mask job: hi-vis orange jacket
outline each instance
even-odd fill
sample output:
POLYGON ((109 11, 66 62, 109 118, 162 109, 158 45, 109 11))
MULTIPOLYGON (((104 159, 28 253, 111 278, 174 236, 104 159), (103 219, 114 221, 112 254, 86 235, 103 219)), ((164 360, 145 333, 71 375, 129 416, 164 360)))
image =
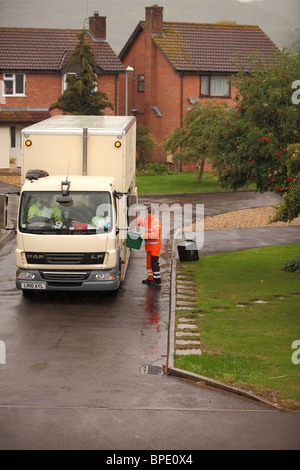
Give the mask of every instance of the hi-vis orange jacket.
POLYGON ((155 214, 150 215, 152 216, 147 216, 143 218, 139 217, 137 218, 137 222, 139 226, 145 227, 145 251, 150 253, 154 256, 159 256, 160 251, 161 247, 161 224, 155 214))

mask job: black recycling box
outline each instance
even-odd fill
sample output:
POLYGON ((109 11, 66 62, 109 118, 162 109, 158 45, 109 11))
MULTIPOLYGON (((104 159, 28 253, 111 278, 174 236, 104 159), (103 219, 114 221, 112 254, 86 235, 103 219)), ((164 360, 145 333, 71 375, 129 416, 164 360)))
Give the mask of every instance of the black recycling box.
POLYGON ((180 262, 196 261, 199 260, 199 257, 197 245, 195 241, 191 240, 187 240, 177 245, 178 254, 180 262))

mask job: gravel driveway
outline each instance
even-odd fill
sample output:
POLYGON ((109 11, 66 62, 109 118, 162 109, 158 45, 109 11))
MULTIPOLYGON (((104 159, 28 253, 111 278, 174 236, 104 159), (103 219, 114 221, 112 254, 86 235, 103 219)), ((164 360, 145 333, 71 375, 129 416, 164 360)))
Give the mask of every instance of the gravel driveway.
POLYGON ((204 230, 218 230, 242 228, 263 227, 269 226, 270 227, 278 227, 285 226, 300 225, 300 215, 290 223, 279 222, 268 224, 270 218, 273 214, 274 211, 273 206, 267 206, 265 207, 261 207, 229 212, 211 217, 207 217, 204 222, 204 230))

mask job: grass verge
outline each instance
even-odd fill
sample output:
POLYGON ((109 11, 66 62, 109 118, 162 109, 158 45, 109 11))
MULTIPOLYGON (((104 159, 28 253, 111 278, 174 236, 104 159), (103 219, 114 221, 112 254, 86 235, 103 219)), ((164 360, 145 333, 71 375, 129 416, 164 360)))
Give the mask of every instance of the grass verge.
POLYGON ((178 174, 174 173, 170 175, 144 175, 138 174, 136 178, 136 182, 139 194, 157 194, 180 193, 189 193, 215 191, 224 191, 219 184, 217 176, 215 172, 204 172, 201 185, 198 183, 196 173, 194 172, 179 172, 178 174))
POLYGON ((281 269, 288 259, 299 258, 300 245, 286 245, 248 250, 243 252, 222 254, 202 258, 194 263, 181 263, 193 269, 198 288, 198 305, 193 314, 197 314, 197 324, 200 334, 202 355, 175 356, 174 363, 176 367, 202 375, 248 390, 291 409, 300 409, 300 364, 293 363, 292 355, 299 360, 300 355, 292 346, 293 342, 300 339, 300 297, 299 272, 288 272, 281 269))

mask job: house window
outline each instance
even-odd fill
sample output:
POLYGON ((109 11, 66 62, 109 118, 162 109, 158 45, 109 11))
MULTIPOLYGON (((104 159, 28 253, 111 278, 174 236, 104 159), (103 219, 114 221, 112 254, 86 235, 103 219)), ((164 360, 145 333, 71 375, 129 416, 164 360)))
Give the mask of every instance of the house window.
POLYGON ((144 92, 145 87, 144 76, 143 74, 139 74, 138 77, 138 92, 144 92))
POLYGON ((68 83, 67 79, 73 75, 75 75, 75 73, 67 73, 63 75, 63 91, 65 91, 68 87, 68 83))
MULTIPOLYGON (((62 84, 62 90, 63 92, 67 89, 69 85, 68 80, 69 78, 75 75, 78 75, 74 72, 67 72, 69 73, 65 73, 62 77, 63 81, 62 84)), ((92 91, 96 92, 97 90, 97 81, 95 81, 94 84, 94 90, 92 91)))
POLYGON ((3 96, 25 96, 25 74, 19 73, 13 74, 15 73, 7 73, 3 75, 3 96))
POLYGON ((214 75, 207 76, 203 75, 200 81, 200 96, 221 97, 230 97, 230 84, 228 80, 228 76, 214 75))

